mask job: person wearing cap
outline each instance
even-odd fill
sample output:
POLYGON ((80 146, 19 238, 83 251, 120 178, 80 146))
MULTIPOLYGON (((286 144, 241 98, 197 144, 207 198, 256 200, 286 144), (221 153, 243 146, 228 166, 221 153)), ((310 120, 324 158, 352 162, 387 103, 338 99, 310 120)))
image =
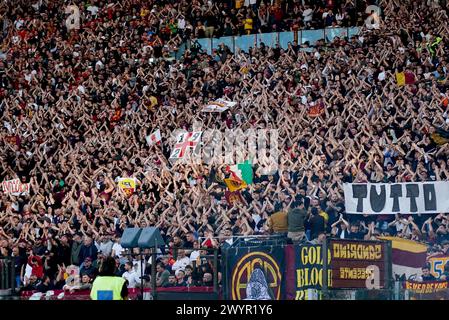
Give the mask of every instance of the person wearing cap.
POLYGON ((90 293, 91 300, 128 300, 128 289, 124 278, 115 276, 116 268, 116 263, 115 259, 111 257, 107 257, 102 263, 100 267, 99 274, 95 280, 92 285, 92 289, 90 293))

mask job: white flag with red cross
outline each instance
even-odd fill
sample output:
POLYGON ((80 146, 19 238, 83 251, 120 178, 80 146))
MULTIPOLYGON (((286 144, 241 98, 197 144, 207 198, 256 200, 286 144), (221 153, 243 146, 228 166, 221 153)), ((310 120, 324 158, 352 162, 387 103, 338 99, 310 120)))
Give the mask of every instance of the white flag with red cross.
POLYGON ((196 154, 200 146, 200 142, 202 131, 198 131, 196 132, 183 132, 178 134, 175 145, 170 156, 169 160, 174 161, 185 158, 185 156, 189 154, 192 149, 196 154))
POLYGON ((160 129, 157 129, 156 131, 149 135, 145 138, 147 142, 147 143, 150 147, 155 144, 160 142, 161 140, 161 136, 160 129))

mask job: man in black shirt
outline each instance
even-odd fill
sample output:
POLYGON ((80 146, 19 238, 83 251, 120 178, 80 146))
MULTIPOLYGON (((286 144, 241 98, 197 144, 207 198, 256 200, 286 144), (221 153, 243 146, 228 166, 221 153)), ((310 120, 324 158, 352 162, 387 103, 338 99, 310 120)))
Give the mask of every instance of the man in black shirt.
POLYGON ((309 222, 311 235, 310 240, 312 240, 318 237, 319 233, 324 232, 325 230, 325 222, 324 218, 320 215, 319 216, 319 212, 317 208, 313 207, 311 210, 311 217, 309 218, 309 222))
POLYGON ((351 239, 362 240, 364 239, 364 235, 363 233, 359 231, 359 225, 355 223, 353 224, 351 224, 350 228, 349 232, 350 231, 347 237, 347 239, 351 239))
POLYGON ((184 243, 183 242, 183 247, 186 248, 193 248, 193 244, 195 240, 194 237, 193 232, 187 232, 184 243))
POLYGON ((429 266, 425 265, 427 266, 422 267, 422 276, 418 279, 420 279, 420 282, 433 281, 437 280, 436 279, 430 272, 430 270, 429 266))
POLYGON ((43 278, 42 282, 36 288, 38 292, 45 293, 50 290, 53 290, 54 288, 54 286, 49 276, 47 275, 46 274, 43 278))
POLYGON ((14 259, 14 264, 16 280, 16 287, 20 287, 21 281, 21 277, 24 273, 24 268, 27 262, 27 260, 26 256, 21 255, 19 251, 19 247, 17 246, 12 249, 12 256, 14 259))

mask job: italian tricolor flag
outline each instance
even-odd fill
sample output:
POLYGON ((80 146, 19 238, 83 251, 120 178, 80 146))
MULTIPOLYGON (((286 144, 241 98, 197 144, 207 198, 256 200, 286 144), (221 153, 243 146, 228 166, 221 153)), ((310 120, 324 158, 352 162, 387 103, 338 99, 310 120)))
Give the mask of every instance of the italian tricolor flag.
POLYGON ((253 172, 252 165, 247 159, 245 162, 234 165, 228 165, 226 168, 226 172, 230 173, 232 177, 225 179, 225 183, 226 183, 231 192, 238 190, 243 189, 247 187, 247 185, 252 184, 253 180, 253 172))

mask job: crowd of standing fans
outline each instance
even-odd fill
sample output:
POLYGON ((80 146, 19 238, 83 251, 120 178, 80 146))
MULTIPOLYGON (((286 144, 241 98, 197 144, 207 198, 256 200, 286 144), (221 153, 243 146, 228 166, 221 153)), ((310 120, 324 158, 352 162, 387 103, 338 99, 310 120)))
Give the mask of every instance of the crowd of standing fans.
MULTIPOLYGON (((368 240, 380 235, 393 235, 428 243, 430 252, 448 253, 449 218, 446 212, 433 215, 350 215, 345 212, 342 184, 346 182, 396 182, 448 180, 449 176, 448 144, 432 137, 435 130, 448 130, 448 28, 449 4, 445 1, 377 1, 383 15, 379 29, 361 28, 361 34, 350 38, 336 38, 331 42, 319 41, 307 52, 295 41, 286 48, 261 46, 233 53, 224 44, 210 55, 194 46, 178 60, 168 59, 183 41, 197 38, 342 26, 363 26, 369 1, 261 1, 257 0, 189 1, 70 1, 81 9, 81 29, 68 31, 65 26, 64 1, 3 1, 0 5, 0 175, 1 181, 16 179, 31 183, 30 194, 18 196, 0 193, 0 257, 13 256, 16 262, 17 284, 24 290, 48 291, 50 287, 71 290, 89 289, 105 256, 115 256, 120 275, 126 278, 130 287, 140 286, 140 257, 126 254, 119 242, 125 227, 158 227, 170 249, 159 254, 157 264, 157 286, 211 286, 215 267, 200 248, 217 248, 231 244, 232 237, 278 233, 319 244, 327 236, 368 240), (243 191, 241 204, 230 205, 226 200, 223 179, 228 176, 224 165, 173 163, 168 160, 173 143, 171 132, 180 127, 192 132, 194 122, 203 124, 203 129, 278 129, 280 150, 279 169, 268 176, 254 163, 254 182, 243 191), (238 104, 221 114, 201 112, 206 102, 223 97, 238 104), (136 191, 129 198, 117 185, 118 178, 131 177, 137 180, 136 191), (160 128, 162 143, 149 147, 144 137, 160 128), (80 284, 68 284, 69 266, 79 266, 80 284), (395 73, 405 71, 412 79, 405 85, 397 85, 395 73), (318 106, 323 112, 313 117, 309 111, 318 106)), ((149 256, 145 256, 144 273, 148 276, 149 256)))

